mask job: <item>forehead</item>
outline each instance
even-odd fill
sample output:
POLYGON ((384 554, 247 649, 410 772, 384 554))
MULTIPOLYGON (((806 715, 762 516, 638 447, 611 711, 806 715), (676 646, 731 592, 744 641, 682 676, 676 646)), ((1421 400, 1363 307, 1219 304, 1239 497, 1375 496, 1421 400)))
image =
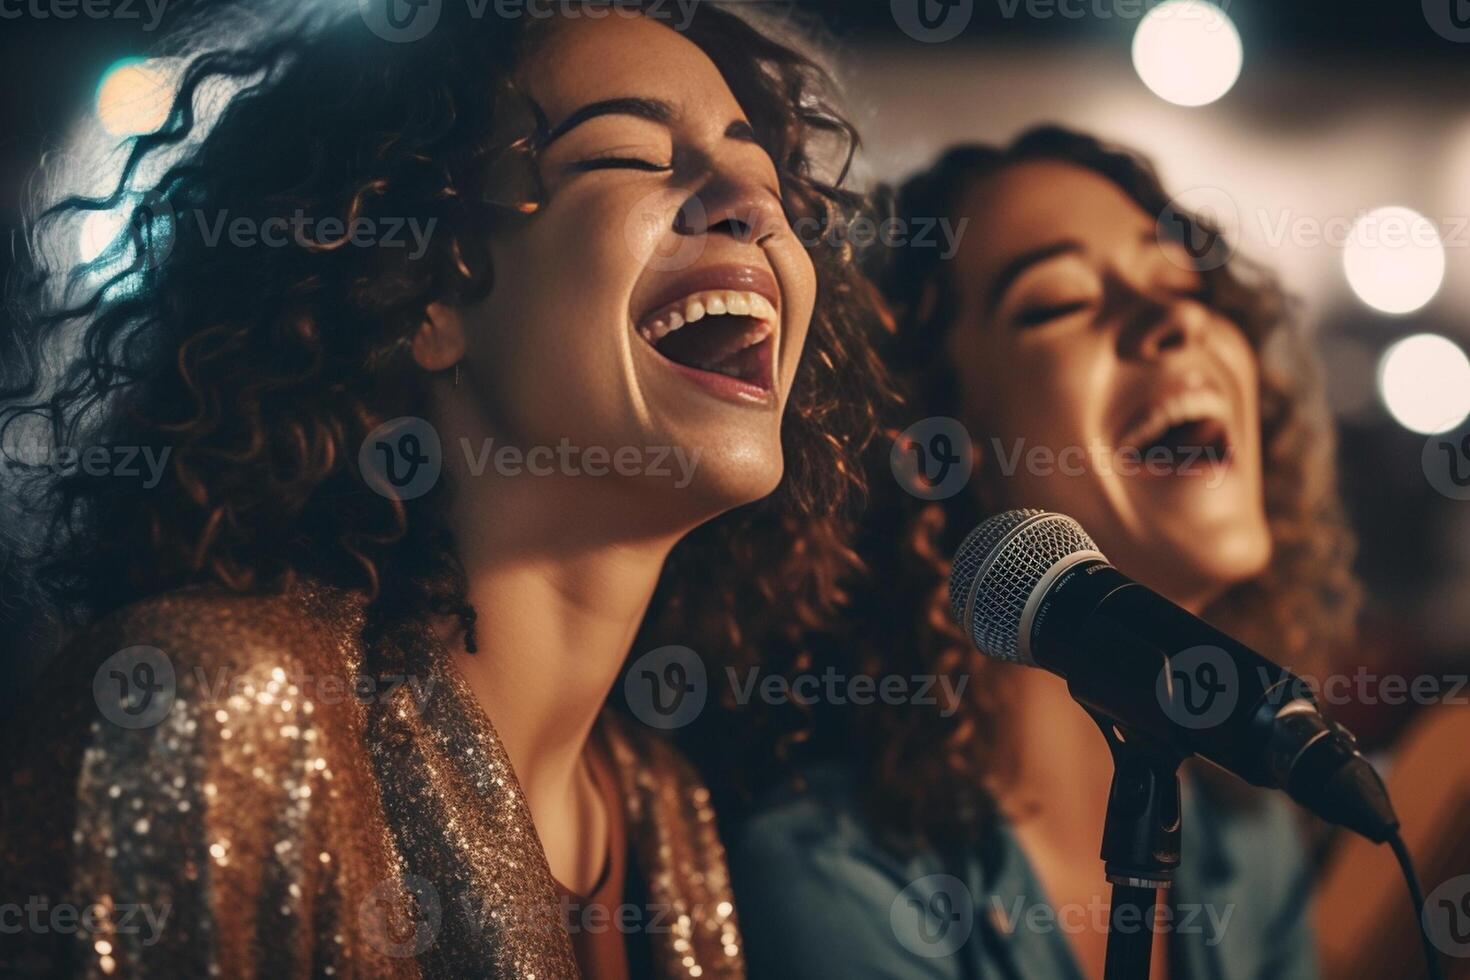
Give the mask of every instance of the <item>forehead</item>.
POLYGON ((960 197, 959 216, 968 217, 975 233, 965 235, 959 258, 966 268, 997 267, 1010 258, 1065 239, 1076 239, 1098 254, 1135 248, 1140 237, 1152 230, 1151 218, 1112 181, 1084 167, 1059 161, 1032 161, 1013 165, 979 182, 960 197))
POLYGON ((610 98, 647 97, 670 102, 681 115, 696 119, 706 114, 716 114, 723 124, 744 115, 720 72, 703 50, 667 23, 613 8, 602 18, 564 17, 548 27, 548 33, 526 64, 523 75, 529 93, 554 122, 587 103, 610 98))

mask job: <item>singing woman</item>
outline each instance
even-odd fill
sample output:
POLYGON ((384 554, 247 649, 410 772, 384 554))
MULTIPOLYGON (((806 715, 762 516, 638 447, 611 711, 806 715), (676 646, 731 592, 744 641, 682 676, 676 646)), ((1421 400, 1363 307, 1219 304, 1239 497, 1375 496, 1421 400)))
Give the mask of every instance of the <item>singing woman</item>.
MULTIPOLYGON (((974 442, 975 470, 965 490, 941 501, 910 496, 894 482, 868 515, 861 550, 871 569, 872 592, 856 596, 850 639, 834 646, 858 676, 936 676, 935 702, 892 701, 841 713, 858 760, 810 763, 805 787, 775 790, 747 823, 731 859, 754 973, 769 978, 971 977, 1078 978, 1102 975, 1110 894, 1098 851, 1113 765, 1103 736, 1054 675, 986 660, 949 619, 945 580, 948 556, 985 515, 1016 507, 1045 508, 1077 518, 1121 571, 1292 667, 1339 644, 1355 610, 1350 541, 1334 491, 1332 438, 1320 392, 1282 294, 1268 275, 1230 255, 1212 230, 1177 211, 1146 160, 1083 134, 1050 127, 1027 132, 1007 147, 955 147, 896 192, 899 219, 969 221, 952 261, 933 248, 895 249, 880 274, 898 326, 890 358, 909 396, 904 425, 935 416, 958 419, 974 442)), ((1199 772, 1186 774, 1182 864, 1154 950, 1154 978, 1278 978, 1314 975, 1299 846, 1289 806, 1199 772)))
MULTIPOLYGON (((801 635, 827 618, 833 597, 817 586, 853 564, 843 542, 883 379, 866 333, 877 320, 850 254, 826 243, 857 201, 825 165, 832 142, 852 139, 816 63, 772 32, 709 3, 672 24, 669 5, 571 4, 549 19, 447 3, 421 37, 352 15, 294 21, 290 5, 258 40, 218 37, 190 56, 168 123, 136 141, 114 193, 57 202, 34 225, 35 258, 4 353, 7 438, 167 460, 156 481, 99 466, 36 468, 50 524, 42 584, 82 625, 7 726, 0 846, 4 901, 30 895, 43 923, 66 907, 72 926, 6 935, 2 972, 128 976, 744 977, 743 946, 707 790, 652 726, 604 707, 630 655, 666 642, 690 646, 715 675, 724 665, 801 656, 801 635), (48 228, 146 200, 113 251, 75 273, 45 264, 48 228), (428 230, 421 255, 386 238, 404 226, 428 230)), ((198 3, 189 28, 208 33, 213 4, 198 3)))

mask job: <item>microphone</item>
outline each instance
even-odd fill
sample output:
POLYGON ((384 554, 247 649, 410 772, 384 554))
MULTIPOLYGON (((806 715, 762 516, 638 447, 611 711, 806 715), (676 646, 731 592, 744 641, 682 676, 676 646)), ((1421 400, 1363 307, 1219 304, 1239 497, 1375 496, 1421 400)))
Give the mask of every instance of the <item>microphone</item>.
POLYGON ((955 618, 981 652, 993 658, 1045 669, 1066 679, 1073 699, 1132 735, 1148 737, 1183 757, 1198 756, 1257 786, 1282 789, 1314 814, 1380 843, 1394 838, 1399 825, 1380 777, 1359 751, 1350 731, 1325 719, 1301 679, 1112 567, 1080 525, 1068 516, 1036 510, 1013 510, 988 518, 967 536, 954 557, 948 593, 955 618))

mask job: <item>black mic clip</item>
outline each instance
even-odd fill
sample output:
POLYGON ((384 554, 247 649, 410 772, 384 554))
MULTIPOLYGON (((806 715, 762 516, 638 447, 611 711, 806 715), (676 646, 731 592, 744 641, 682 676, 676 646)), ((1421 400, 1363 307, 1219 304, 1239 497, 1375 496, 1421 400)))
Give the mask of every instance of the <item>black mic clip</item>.
POLYGON ((1113 884, 1104 980, 1140 980, 1148 975, 1160 889, 1169 889, 1180 862, 1181 820, 1181 792, 1178 771, 1184 757, 1167 743, 1120 726, 1099 711, 1086 707, 1109 745, 1114 767, 1100 850, 1107 879, 1113 884))

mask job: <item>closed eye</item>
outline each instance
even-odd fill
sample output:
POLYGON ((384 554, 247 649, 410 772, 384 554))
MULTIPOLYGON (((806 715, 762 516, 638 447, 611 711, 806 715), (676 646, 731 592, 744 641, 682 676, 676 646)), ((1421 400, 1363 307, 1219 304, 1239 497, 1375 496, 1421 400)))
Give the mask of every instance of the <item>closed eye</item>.
POLYGON ((567 169, 574 172, 589 172, 610 169, 628 169, 646 172, 666 173, 672 171, 673 167, 669 164, 661 164, 637 158, 609 156, 574 162, 567 165, 567 169))
POLYGON ((1067 303, 1031 307, 1016 313, 1015 320, 1016 324, 1023 328, 1035 327, 1060 318, 1084 311, 1090 307, 1092 301, 1081 300, 1067 303))

